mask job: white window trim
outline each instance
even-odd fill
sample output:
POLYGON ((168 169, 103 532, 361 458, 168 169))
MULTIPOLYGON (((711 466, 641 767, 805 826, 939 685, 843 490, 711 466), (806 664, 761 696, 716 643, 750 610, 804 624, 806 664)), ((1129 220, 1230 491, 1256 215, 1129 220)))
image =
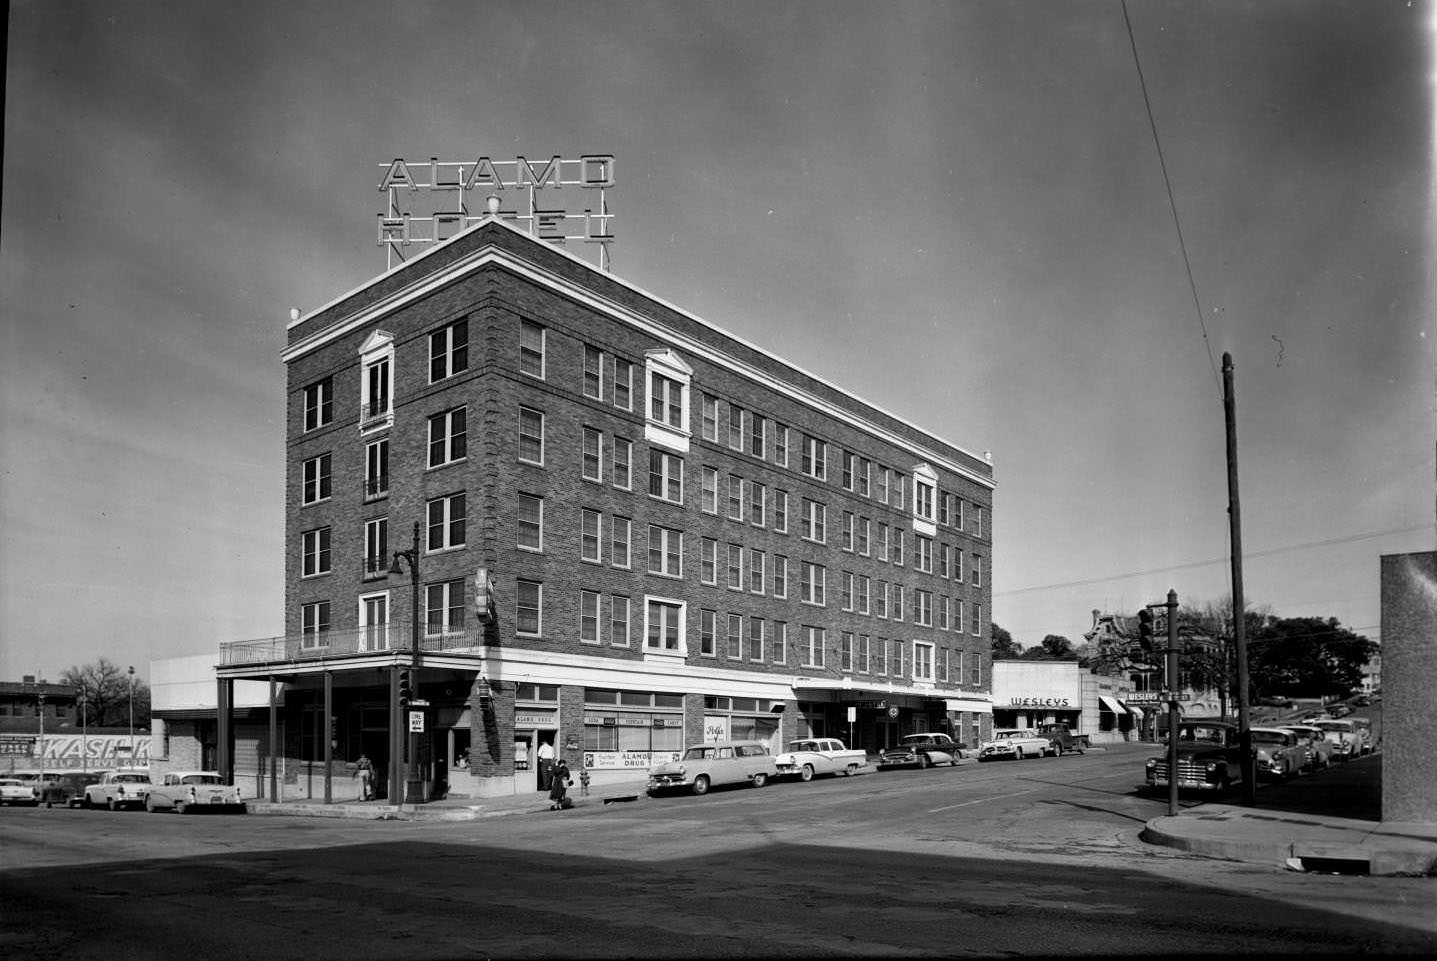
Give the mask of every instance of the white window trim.
POLYGON ((395 371, 393 334, 381 329, 373 332, 360 347, 361 392, 360 433, 367 433, 392 427, 394 420, 394 377, 395 371), (380 362, 387 362, 387 382, 385 387, 388 404, 383 412, 372 416, 368 414, 371 399, 369 369, 380 362))
POLYGON ((577 613, 578 617, 578 639, 581 644, 592 646, 600 646, 603 642, 603 594, 598 591, 587 589, 580 589, 580 602, 577 613), (595 637, 591 640, 584 639, 584 601, 586 597, 592 597, 594 601, 594 611, 593 616, 595 637))
MULTIPOLYGON (((538 442, 539 446, 539 460, 531 460, 516 452, 516 459, 521 463, 529 464, 542 467, 545 463, 546 453, 546 439, 547 421, 545 412, 536 408, 520 404, 519 409, 519 416, 516 428, 519 439, 523 438, 523 425, 525 412, 538 415, 539 424, 538 442)), ((516 450, 522 450, 521 444, 516 450)))
POLYGON ((912 471, 913 494, 911 508, 913 531, 932 537, 937 536, 936 509, 936 499, 939 493, 937 473, 928 464, 924 463, 915 466, 912 471), (929 488, 930 495, 928 499, 929 507, 927 514, 920 513, 919 484, 929 488))
POLYGON ((380 599, 384 600, 387 614, 392 612, 388 590, 359 594, 357 601, 358 614, 356 622, 360 630, 358 642, 361 650, 390 650, 392 641, 389 630, 392 619, 388 619, 382 624, 370 624, 367 619, 368 613, 367 602, 380 599), (369 646, 369 628, 384 627, 382 646, 369 646))
POLYGON ((544 609, 543 605, 544 591, 544 583, 530 578, 516 578, 515 585, 515 635, 526 637, 542 637, 544 629, 544 609), (538 588, 537 611, 537 621, 536 630, 532 632, 521 631, 518 627, 518 586, 520 581, 534 584, 538 588))
POLYGON ((667 348, 656 348, 645 352, 644 399, 645 433, 646 440, 669 448, 682 454, 688 454, 692 435, 690 428, 691 385, 693 370, 677 353, 667 348), (652 418, 652 376, 654 372, 680 384, 681 425, 677 427, 652 418))
POLYGON ((609 620, 610 632, 609 647, 631 648, 632 620, 632 609, 631 598, 627 595, 609 594, 609 620), (625 610, 624 629, 624 635, 621 641, 616 637, 613 630, 615 621, 614 614, 614 606, 621 601, 625 610))
POLYGON ((644 599, 644 631, 642 637, 642 645, 646 660, 656 660, 668 662, 685 659, 688 655, 687 642, 687 601, 682 599, 657 595, 645 594, 644 599), (650 648, 648 643, 651 609, 653 603, 672 605, 679 607, 678 625, 679 633, 677 651, 672 651, 650 648))
POLYGON ((913 640, 913 651, 910 656, 912 680, 931 683, 934 681, 936 649, 935 644, 925 641, 913 640), (928 655, 927 674, 921 674, 919 670, 919 660, 916 653, 921 649, 926 649, 928 655))

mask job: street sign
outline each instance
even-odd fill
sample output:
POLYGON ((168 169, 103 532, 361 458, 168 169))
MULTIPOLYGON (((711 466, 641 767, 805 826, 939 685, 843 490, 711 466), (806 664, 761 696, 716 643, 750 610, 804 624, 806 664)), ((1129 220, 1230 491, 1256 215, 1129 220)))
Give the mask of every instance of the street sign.
POLYGON ((1193 695, 1187 692, 1149 691, 1135 692, 1123 696, 1123 700, 1132 703, 1155 703, 1169 701, 1187 702, 1193 700, 1193 695))
POLYGON ((425 730, 425 716, 423 711, 410 711, 408 721, 408 731, 411 733, 423 733, 425 730))

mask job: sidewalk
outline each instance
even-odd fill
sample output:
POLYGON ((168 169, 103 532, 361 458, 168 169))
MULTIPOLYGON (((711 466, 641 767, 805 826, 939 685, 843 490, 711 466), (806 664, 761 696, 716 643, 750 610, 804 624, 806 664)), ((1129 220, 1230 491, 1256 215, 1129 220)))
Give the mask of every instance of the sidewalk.
MULTIPOLYGON (((247 800, 247 809, 250 814, 376 820, 459 821, 548 811, 550 803, 546 792, 533 791, 510 796, 483 798, 452 797, 422 804, 392 805, 383 800, 342 802, 327 804, 317 798, 271 802, 261 799, 247 800)), ((582 797, 577 786, 568 793, 576 808, 591 807, 635 801, 645 796, 646 779, 591 787, 590 797, 582 797)))
POLYGON ((1251 808, 1229 798, 1223 803, 1202 803, 1173 815, 1150 819, 1141 835, 1144 841, 1210 857, 1287 867, 1296 870, 1365 875, 1437 875, 1437 824, 1381 822, 1380 783, 1381 755, 1374 755, 1280 784, 1259 785, 1251 808))

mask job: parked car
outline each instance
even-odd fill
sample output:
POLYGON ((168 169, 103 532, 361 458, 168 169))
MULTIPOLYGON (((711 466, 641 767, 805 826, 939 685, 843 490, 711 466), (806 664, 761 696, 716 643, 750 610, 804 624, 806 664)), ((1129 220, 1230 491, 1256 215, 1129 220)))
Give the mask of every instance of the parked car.
POLYGON ((77 807, 83 802, 84 790, 89 785, 99 783, 103 772, 90 772, 68 771, 57 774, 52 780, 48 776, 42 790, 40 800, 48 808, 56 804, 62 804, 68 807, 77 807))
POLYGON ((245 806, 238 787, 227 783, 218 772, 171 772, 164 774, 159 784, 153 785, 145 796, 144 807, 150 813, 162 810, 172 810, 180 814, 201 810, 232 810, 244 814, 245 806))
POLYGON ((39 790, 35 784, 18 778, 10 777, 0 778, 0 805, 14 805, 37 806, 39 802, 39 790))
POLYGON ((1334 745, 1334 755, 1344 761, 1360 756, 1362 738, 1355 723, 1351 720, 1339 719, 1325 719, 1317 722, 1315 726, 1324 731, 1326 739, 1334 745))
POLYGON ((1050 739, 1030 730, 1002 729, 994 732, 993 738, 981 744, 979 749, 978 760, 982 762, 1001 760, 1020 760, 1026 757, 1039 757, 1056 752, 1050 739))
MULTIPOLYGON (((1242 781, 1241 748, 1238 727, 1234 722, 1194 719, 1179 722, 1177 734, 1178 769, 1176 775, 1178 788, 1221 793, 1242 781)), ((1165 750, 1162 755, 1148 758, 1145 764, 1146 787, 1150 789, 1167 788, 1170 782, 1168 755, 1165 750)))
POLYGON ((89 808, 104 806, 113 811, 126 807, 142 807, 145 797, 152 786, 148 772, 141 770, 118 770, 104 773, 97 783, 85 787, 83 806, 89 808))
POLYGON ((650 769, 646 793, 653 795, 663 790, 686 787, 697 795, 706 794, 712 786, 747 782, 760 788, 777 774, 775 760, 764 743, 752 741, 706 743, 688 748, 679 760, 662 763, 650 769))
POLYGON ((1363 694, 1356 696, 1353 700, 1353 704, 1357 706, 1369 706, 1372 702, 1370 695, 1363 694))
POLYGON ((1038 733, 1049 740, 1055 756, 1061 756, 1065 753, 1074 752, 1081 754, 1085 753, 1090 747, 1089 735, 1074 733, 1069 725, 1065 722, 1051 722, 1040 724, 1038 733))
POLYGON ((1304 748, 1308 771, 1315 771, 1330 767, 1334 751, 1333 745, 1325 737, 1325 732, 1311 724, 1282 725, 1297 735, 1304 748))
POLYGON ((850 750, 839 740, 828 738, 809 738, 791 741, 787 751, 778 755, 775 761, 778 776, 794 776, 804 781, 810 781, 814 776, 840 774, 851 775, 867 767, 867 756, 865 751, 856 749, 850 750))
POLYGON ((915 766, 922 768, 940 764, 955 765, 961 748, 950 736, 940 733, 915 733, 903 737, 896 746, 881 751, 878 767, 885 768, 915 766))
POLYGON ((1267 727, 1251 727, 1250 731, 1252 744, 1256 755, 1256 773, 1280 779, 1298 775, 1307 765, 1307 752, 1294 732, 1283 728, 1267 727))
POLYGON ((1344 702, 1336 702, 1327 707, 1328 714, 1331 718, 1338 719, 1343 718, 1352 713, 1352 707, 1344 702))

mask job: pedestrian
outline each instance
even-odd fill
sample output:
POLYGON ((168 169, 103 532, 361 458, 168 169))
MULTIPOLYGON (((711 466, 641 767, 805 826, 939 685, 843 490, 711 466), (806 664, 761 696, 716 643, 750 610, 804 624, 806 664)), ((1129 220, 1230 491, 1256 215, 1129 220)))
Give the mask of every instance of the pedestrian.
POLYGON ((588 797, 590 793, 589 789, 590 783, 590 775, 586 767, 582 767, 580 773, 581 796, 588 797))
POLYGON ((572 802, 567 796, 567 792, 570 782, 568 769, 565 762, 561 758, 552 770, 552 785, 550 789, 549 796, 551 803, 551 810, 560 810, 572 807, 572 802))
POLYGON ((539 770, 540 777, 539 784, 539 790, 546 791, 552 787, 552 775, 555 753, 552 742, 544 742, 538 747, 539 770))
POLYGON ((366 754, 362 752, 357 761, 354 776, 360 780, 361 799, 365 801, 373 800, 374 790, 373 784, 374 770, 372 763, 366 754))

